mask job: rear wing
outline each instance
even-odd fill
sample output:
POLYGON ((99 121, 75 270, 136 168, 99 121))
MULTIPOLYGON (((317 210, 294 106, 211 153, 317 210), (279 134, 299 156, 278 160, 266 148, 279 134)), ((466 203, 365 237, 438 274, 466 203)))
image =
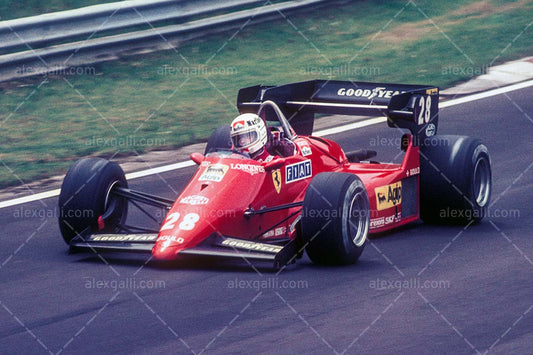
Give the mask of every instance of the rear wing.
POLYGON ((315 80, 276 86, 254 86, 241 89, 238 94, 237 104, 240 113, 255 113, 262 102, 269 100, 274 101, 280 108, 298 135, 312 135, 315 114, 337 114, 363 116, 386 116, 389 127, 409 129, 415 137, 414 141, 416 145, 437 133, 439 92, 437 87, 429 86, 375 83, 344 81, 315 80))

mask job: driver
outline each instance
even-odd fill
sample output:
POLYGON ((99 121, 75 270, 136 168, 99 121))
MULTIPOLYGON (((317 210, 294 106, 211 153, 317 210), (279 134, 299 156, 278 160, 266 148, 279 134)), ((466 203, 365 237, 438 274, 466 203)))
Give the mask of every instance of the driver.
POLYGON ((269 153, 265 147, 268 140, 267 128, 262 118, 260 118, 257 114, 245 113, 235 118, 231 125, 231 134, 230 134, 234 149, 238 150, 240 152, 249 154, 251 158, 261 162, 270 162, 274 157, 269 153))

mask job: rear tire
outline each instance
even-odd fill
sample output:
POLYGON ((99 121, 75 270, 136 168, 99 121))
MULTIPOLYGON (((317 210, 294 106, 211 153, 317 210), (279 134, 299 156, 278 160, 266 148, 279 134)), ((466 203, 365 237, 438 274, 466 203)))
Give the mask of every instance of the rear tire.
POLYGON ((343 173, 320 173, 315 176, 307 189, 303 203, 301 226, 302 230, 302 239, 306 247, 306 251, 312 261, 317 264, 344 265, 356 263, 366 244, 369 227, 369 201, 365 187, 359 178, 353 174, 343 173))
POLYGON ((420 212, 421 218, 424 222, 441 224, 445 223, 464 224, 481 221, 487 212, 492 188, 490 157, 488 150, 478 139, 464 136, 439 135, 428 138, 420 152, 420 164, 421 168, 420 183, 420 212))
POLYGON ((209 138, 205 149, 204 154, 205 155, 209 153, 218 149, 225 149, 227 150, 232 148, 232 143, 230 134, 231 132, 231 125, 224 125, 216 128, 209 138))
POLYGON ((64 240, 68 244, 76 236, 89 227, 93 232, 98 230, 98 218, 105 214, 105 227, 101 232, 110 232, 115 231, 116 227, 125 221, 127 214, 127 201, 123 198, 114 195, 110 193, 113 188, 118 187, 128 188, 127 182, 123 171, 118 164, 99 158, 86 158, 78 161, 70 168, 64 179, 59 197, 59 227, 64 240))

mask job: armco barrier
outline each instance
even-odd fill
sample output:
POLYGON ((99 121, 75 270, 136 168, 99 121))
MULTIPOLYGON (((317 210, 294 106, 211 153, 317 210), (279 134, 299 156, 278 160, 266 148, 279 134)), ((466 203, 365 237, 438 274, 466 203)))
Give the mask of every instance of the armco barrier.
MULTIPOLYGON (((327 0, 294 0, 283 2, 201 19, 181 24, 155 28, 148 30, 127 33, 99 38, 92 38, 82 41, 35 49, 29 43, 26 51, 0 55, 0 82, 30 76, 52 72, 61 73, 66 68, 96 63, 138 53, 144 53, 171 48, 184 41, 210 34, 241 27, 247 20, 253 18, 254 22, 283 17, 284 13, 322 3, 327 0)), ((217 10, 239 5, 256 3, 259 1, 224 1, 223 7, 219 1, 199 0, 180 1, 153 1, 149 4, 144 2, 146 6, 162 6, 168 3, 181 4, 182 9, 189 9, 186 16, 192 16, 193 11, 197 15, 201 13, 198 9, 193 10, 193 4, 201 5, 204 11, 215 11, 213 3, 217 3, 217 10)), ((80 9, 63 12, 58 14, 63 14, 63 20, 69 22, 74 34, 69 35, 63 34, 63 40, 80 35, 80 30, 73 30, 77 27, 82 27, 81 23, 87 20, 84 16, 64 17, 65 12, 79 14, 80 9)), ((108 22, 124 9, 115 7, 113 16, 108 12, 108 22)), ((20 39, 24 38, 13 28, 6 27, 20 39)), ((0 22, 0 31, 6 31, 5 24, 11 21, 0 22)), ((147 23, 147 18, 137 14, 143 23, 147 23)), ((131 11, 136 13, 141 11, 129 5, 131 11)), ((142 1, 125 1, 129 3, 139 3, 142 1)), ((87 31, 93 34, 96 24, 92 23, 93 32, 87 31)), ((48 18, 51 14, 36 17, 48 18)), ((127 21, 127 27, 131 26, 132 21, 127 21)), ((103 6, 97 5, 86 9, 103 6)), ((101 23, 100 28, 107 25, 101 23)), ((107 5, 116 5, 120 2, 107 5)), ((264 0, 258 3, 264 4, 264 0)), ((12 21, 22 21, 26 19, 12 21)))
POLYGON ((156 23, 161 21, 185 19, 192 16, 205 15, 215 11, 230 9, 238 6, 255 4, 262 2, 257 0, 226 0, 222 1, 202 0, 135 0, 133 1, 123 1, 86 7, 77 9, 11 20, 0 22, 0 51, 3 51, 46 43, 50 43, 99 32, 121 29, 141 25, 156 23))

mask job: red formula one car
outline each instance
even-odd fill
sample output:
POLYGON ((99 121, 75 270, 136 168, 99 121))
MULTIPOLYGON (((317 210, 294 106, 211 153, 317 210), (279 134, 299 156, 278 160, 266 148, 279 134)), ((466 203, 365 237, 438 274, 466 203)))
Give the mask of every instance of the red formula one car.
POLYGON ((186 255, 203 255, 273 261, 276 268, 292 262, 306 251, 312 262, 327 264, 348 264, 356 262, 364 248, 369 234, 383 232, 421 219, 426 222, 465 223, 482 219, 489 203, 491 188, 490 158, 486 147, 476 138, 437 135, 439 93, 437 87, 316 80, 273 87, 258 86, 241 89, 238 96, 238 108, 241 113, 256 113, 266 121, 270 140, 285 139, 294 142, 297 152, 261 163, 232 149, 229 126, 219 127, 210 137, 204 154, 194 152, 190 157, 199 167, 190 182, 174 201, 129 189, 122 169, 115 163, 96 158, 82 159, 73 165, 64 179, 59 199, 60 215, 59 222, 62 236, 72 249, 150 252, 155 259, 170 260, 186 255), (361 115, 387 115, 388 126, 410 130, 403 135, 401 148, 405 153, 401 165, 369 161, 376 153, 368 150, 345 152, 333 141, 312 135, 315 113, 361 115), (127 223, 127 212, 133 203, 159 224, 154 228, 134 226, 127 223), (164 210, 164 219, 159 221, 140 205, 154 206, 164 210))

